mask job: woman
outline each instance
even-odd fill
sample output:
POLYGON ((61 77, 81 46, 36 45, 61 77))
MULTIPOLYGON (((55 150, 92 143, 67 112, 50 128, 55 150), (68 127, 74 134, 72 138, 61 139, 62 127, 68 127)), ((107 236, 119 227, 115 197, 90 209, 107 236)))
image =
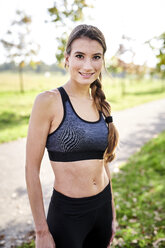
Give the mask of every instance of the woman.
POLYGON ((101 70, 104 64, 104 54, 106 50, 106 46, 104 36, 98 28, 88 25, 79 25, 71 33, 67 44, 65 56, 65 65, 68 69, 70 74, 70 78, 66 84, 59 88, 44 92, 37 96, 31 114, 27 139, 26 160, 26 176, 27 188, 31 207, 35 225, 36 237, 36 247, 39 248, 104 248, 110 247, 110 243, 113 239, 115 232, 115 210, 109 169, 107 164, 114 159, 114 153, 118 140, 118 134, 112 121, 110 104, 105 100, 105 97, 101 83, 101 70), (46 145, 48 152, 51 164, 55 177, 54 188, 49 207, 47 219, 44 210, 41 186, 39 178, 40 165, 46 145))

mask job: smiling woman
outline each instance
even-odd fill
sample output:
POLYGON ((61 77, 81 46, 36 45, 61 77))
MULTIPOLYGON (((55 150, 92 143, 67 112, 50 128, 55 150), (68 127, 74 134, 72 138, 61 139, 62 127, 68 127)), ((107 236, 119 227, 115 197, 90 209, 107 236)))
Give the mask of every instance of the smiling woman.
POLYGON ((66 56, 66 64, 69 68, 70 76, 71 74, 72 82, 78 80, 80 84, 81 83, 89 84, 89 81, 92 82, 96 80, 99 76, 102 68, 103 62, 103 49, 101 45, 95 40, 92 40, 86 37, 82 37, 84 38, 80 38, 73 41, 72 46, 71 52, 70 54, 66 53, 65 58, 66 56), (89 79, 87 80, 83 81, 85 80, 83 79, 89 79))
POLYGON ((115 151, 118 141, 118 133, 113 123, 110 105, 106 100, 105 95, 102 89, 101 78, 101 71, 104 64, 104 56, 106 49, 104 37, 100 30, 94 26, 86 25, 79 25, 72 31, 67 44, 65 56, 65 66, 69 69, 70 78, 63 86, 42 93, 37 96, 32 111, 30 119, 27 141, 26 154, 26 178, 28 193, 35 225, 36 233, 36 247, 39 248, 64 248, 68 247, 77 248, 105 248, 109 247, 115 233, 115 211, 110 174, 108 166, 108 162, 112 161, 115 155, 115 151), (47 148, 51 164, 55 178, 54 187, 48 212, 47 219, 44 210, 41 187, 39 176, 40 166, 45 147, 47 148))

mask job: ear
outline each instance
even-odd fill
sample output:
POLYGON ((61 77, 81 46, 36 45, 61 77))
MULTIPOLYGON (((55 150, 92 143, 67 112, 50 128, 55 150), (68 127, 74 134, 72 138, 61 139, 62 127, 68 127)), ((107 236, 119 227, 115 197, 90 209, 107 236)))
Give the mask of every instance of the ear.
POLYGON ((64 55, 65 59, 65 66, 69 67, 69 53, 68 55, 65 51, 64 55))

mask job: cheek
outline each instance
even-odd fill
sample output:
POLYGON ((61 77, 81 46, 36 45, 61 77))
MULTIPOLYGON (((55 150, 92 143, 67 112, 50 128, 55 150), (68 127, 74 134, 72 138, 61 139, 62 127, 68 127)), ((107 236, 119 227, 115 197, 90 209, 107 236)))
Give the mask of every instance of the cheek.
POLYGON ((72 61, 69 65, 70 71, 77 70, 78 70, 82 67, 82 63, 79 61, 72 61))
POLYGON ((101 71, 101 70, 103 66, 103 62, 101 61, 95 64, 95 69, 99 71, 101 71))

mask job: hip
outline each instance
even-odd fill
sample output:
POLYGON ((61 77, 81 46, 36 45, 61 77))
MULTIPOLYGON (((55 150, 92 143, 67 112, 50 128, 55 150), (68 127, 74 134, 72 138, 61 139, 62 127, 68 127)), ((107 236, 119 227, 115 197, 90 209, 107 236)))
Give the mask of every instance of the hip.
POLYGON ((103 205, 108 202, 111 202, 112 198, 112 195, 110 182, 110 180, 106 186, 105 186, 103 190, 96 194, 91 196, 84 197, 80 197, 74 198, 76 197, 70 197, 59 192, 55 189, 53 189, 53 191, 50 203, 53 207, 65 213, 73 213, 75 214, 77 212, 86 212, 97 209, 103 205))

